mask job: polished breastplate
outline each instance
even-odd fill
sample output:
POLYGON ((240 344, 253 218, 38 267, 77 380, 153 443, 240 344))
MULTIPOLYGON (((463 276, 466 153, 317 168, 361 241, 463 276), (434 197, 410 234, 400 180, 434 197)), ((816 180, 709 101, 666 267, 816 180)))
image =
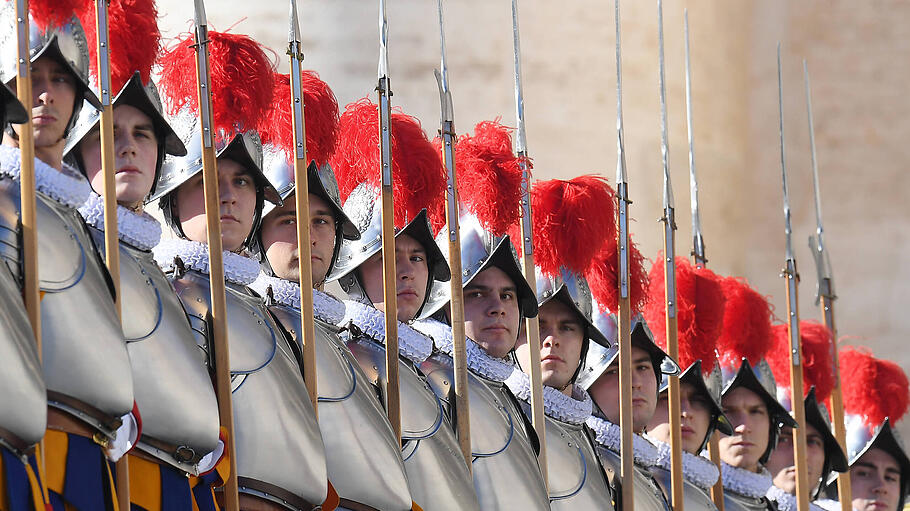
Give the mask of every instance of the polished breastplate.
MULTIPOLYGON (((338 336, 339 328, 316 319, 316 354, 319 424, 325 446, 329 478, 340 498, 350 501, 376 509, 393 511, 410 509, 412 503, 400 447, 385 413, 370 382, 353 356, 338 336)), ((298 310, 278 303, 268 308, 289 332, 294 340, 299 342, 301 318, 298 310)))
MULTIPOLYGON (((235 456, 240 490, 275 502, 291 509, 304 509, 322 504, 327 494, 327 476, 324 448, 313 409, 308 397, 297 358, 287 340, 258 297, 250 293, 245 287, 229 283, 226 287, 227 321, 231 374, 235 456)), ((212 357, 210 339, 210 292, 208 275, 190 270, 173 281, 174 288, 189 314, 190 323, 197 336, 197 343, 212 357)))
POLYGON ((724 507, 725 511, 776 511, 776 507, 763 497, 759 498, 748 497, 725 489, 724 494, 724 507))
MULTIPOLYGON (((684 477, 684 509, 687 511, 716 511, 716 507, 708 491, 703 489, 692 483, 684 477)), ((671 499, 671 472, 663 467, 657 466, 652 466, 650 470, 654 478, 664 492, 664 494, 668 501, 671 499)))
MULTIPOLYGON (((207 369, 204 354, 197 344, 183 307, 165 276, 155 262, 151 253, 120 242, 120 284, 123 331, 131 361, 136 402, 142 418, 142 433, 138 445, 140 449, 188 473, 195 473, 195 465, 200 458, 216 448, 219 436, 219 426, 217 402, 207 369)), ((104 254, 104 232, 90 227, 91 233, 100 252, 104 254)))
POLYGON ((36 343, 17 283, 5 265, 0 265, 0 390, 0 442, 21 454, 41 439, 46 429, 47 406, 46 391, 36 343))
MULTIPOLYGON (((557 420, 546 415, 545 429, 547 456, 547 468, 550 504, 552 510, 614 510, 614 499, 605 473, 596 455, 594 445, 583 424, 573 424, 557 420)), ((521 405, 526 414, 530 414, 530 406, 522 400, 521 405)))
MULTIPOLYGON (((485 510, 537 509, 542 510, 549 509, 549 498, 538 466, 536 454, 531 446, 522 418, 502 391, 505 387, 502 383, 491 381, 469 372, 468 385, 469 389, 471 444, 473 459, 472 468, 475 491, 481 508, 485 510)), ((420 369, 426 376, 432 388, 446 405, 450 415, 454 415, 454 372, 451 359, 448 355, 436 353, 421 364, 420 369)))
MULTIPOLYGON (((399 367, 402 437, 402 451, 412 499, 426 511, 437 510, 464 510, 479 509, 472 479, 463 458, 452 428, 444 414, 443 405, 424 378, 409 361, 399 359, 399 367)), ((385 347, 365 337, 359 336, 348 342, 348 346, 368 378, 378 389, 378 382, 385 377, 385 347)))
MULTIPOLYGON (((661 488, 649 470, 635 463, 634 480, 634 496, 637 509, 652 511, 669 511, 670 507, 661 488)), ((626 497, 622 492, 619 475, 621 471, 621 458, 619 454, 601 445, 597 445, 596 451, 615 486, 621 494, 621 499, 626 497)))
MULTIPOLYGON (((119 426, 121 417, 131 411, 133 406, 133 385, 128 356, 119 320, 114 305, 107 271, 94 249, 94 244, 78 212, 62 205, 38 193, 36 212, 38 239, 38 256, 41 299, 42 360, 49 405, 67 411, 109 435, 119 426)), ((0 230, 3 257, 15 276, 20 270, 20 248, 18 244, 19 216, 19 187, 17 182, 0 178, 3 211, 0 221, 4 224, 0 230)))

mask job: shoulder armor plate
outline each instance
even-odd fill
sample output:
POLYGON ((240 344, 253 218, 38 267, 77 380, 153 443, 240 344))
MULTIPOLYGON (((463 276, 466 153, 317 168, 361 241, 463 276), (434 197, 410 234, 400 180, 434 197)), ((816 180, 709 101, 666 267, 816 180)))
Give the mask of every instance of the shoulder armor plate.
POLYGON ((582 426, 562 422, 546 417, 546 441, 551 509, 613 509, 613 497, 605 475, 595 454, 593 445, 582 426))
POLYGON ((132 410, 134 397, 129 359, 120 324, 113 303, 107 272, 94 249, 94 244, 83 221, 76 211, 62 206, 38 194, 37 213, 40 285, 43 292, 41 307, 44 375, 48 390, 72 398, 100 411, 108 417, 95 417, 102 429, 132 410))
MULTIPOLYGON (((410 509, 412 502, 400 446, 372 385, 353 356, 338 336, 338 328, 316 319, 317 376, 319 395, 319 425, 325 446, 328 476, 340 497, 372 508, 405 511, 410 509)), ((300 315, 297 310, 280 304, 269 309, 296 341, 300 329, 300 315)))
POLYGON ((42 370, 29 320, 17 284, 5 265, 0 264, 0 390, 0 427, 15 438, 7 438, 0 432, 0 439, 18 450, 24 450, 37 443, 43 436, 46 428, 47 402, 42 370))
MULTIPOLYGON (((151 437, 157 441, 155 447, 145 446, 147 451, 189 472, 193 471, 192 465, 217 447, 219 432, 218 407, 203 351, 199 349, 183 308, 170 283, 154 261, 150 252, 142 251, 120 243, 122 315, 130 321, 124 321, 123 327, 131 360, 136 402, 143 419, 143 438, 151 437)), ((103 253, 103 231, 91 229, 99 248, 103 253)))
MULTIPOLYGON (((649 470, 636 463, 634 475, 635 480, 634 489, 634 500, 637 508, 649 511, 671 511, 662 490, 649 470)), ((614 486, 618 492, 622 492, 621 480, 618 476, 621 472, 621 457, 613 451, 606 448, 601 445, 596 445, 596 452, 601 462, 607 471, 615 474, 614 480, 614 486)))
POLYGON ((765 498, 761 498, 757 499, 734 493, 725 489, 724 494, 724 507, 725 511, 776 511, 776 507, 765 498))
MULTIPOLYGON (((232 379, 232 398, 235 434, 235 452, 238 476, 271 484, 296 495, 308 502, 323 502, 327 494, 327 474, 324 446, 296 357, 286 339, 260 299, 244 287, 228 283, 226 287, 228 333, 232 379)), ((191 317, 197 317, 197 342, 208 346, 209 292, 209 280, 207 275, 191 270, 173 283, 177 293, 191 317)))
MULTIPOLYGON (((402 451, 412 499, 426 509, 455 510, 466 510, 479 509, 472 479, 463 459, 451 425, 445 417, 442 404, 424 378, 410 362, 399 359, 402 430, 403 447, 402 451)), ((385 348, 369 339, 359 338, 350 341, 348 345, 364 372, 379 379, 385 375, 385 348)))

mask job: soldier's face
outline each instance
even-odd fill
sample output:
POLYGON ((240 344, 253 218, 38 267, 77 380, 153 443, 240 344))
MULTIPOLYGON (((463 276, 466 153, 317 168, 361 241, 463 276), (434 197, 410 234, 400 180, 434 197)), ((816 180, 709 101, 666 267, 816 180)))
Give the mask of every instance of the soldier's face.
MULTIPOLYGON (((294 195, 290 195, 285 201, 283 206, 274 208, 263 219, 261 231, 262 242, 270 265, 277 277, 292 281, 299 281, 299 255, 297 235, 296 201, 294 195)), ((310 223, 310 247, 311 273, 314 284, 325 280, 334 250, 335 238, 335 221, 332 209, 324 200, 313 194, 308 195, 310 223)))
POLYGON ((504 271, 496 267, 491 267, 477 274, 464 289, 465 333, 490 355, 499 358, 505 357, 515 346, 520 322, 520 318, 516 286, 504 271))
MULTIPOLYGON (((158 143, 152 120, 139 109, 128 105, 120 105, 114 111, 114 132, 115 178, 117 202, 125 207, 135 209, 142 205, 153 185, 158 154, 158 143)), ((100 129, 96 127, 80 141, 79 149, 87 177, 96 193, 103 193, 104 175, 102 171, 100 129)))
MULTIPOLYGON (((647 351, 637 346, 632 346, 631 354, 632 362, 632 411, 633 427, 635 432, 642 432, 647 426, 654 414, 657 403, 657 383, 651 359, 647 351)), ((615 424, 619 424, 620 418, 620 392, 618 362, 614 362, 591 386, 588 390, 592 398, 602 410, 607 419, 615 424)))
POLYGON ((897 510, 901 491, 900 484, 901 474, 899 465, 893 456, 878 448, 872 448, 850 467, 850 479, 852 490, 852 505, 854 510, 861 511, 870 511, 897 510))
MULTIPOLYGON (((543 385, 563 390, 565 394, 570 394, 572 389, 569 384, 580 362, 580 355, 584 340, 584 327, 576 312, 558 300, 549 300, 539 311, 540 339, 541 343, 540 362, 543 385)), ((525 373, 530 374, 530 352, 526 339, 523 335, 515 349, 525 373)))
POLYGON ((759 460, 768 446, 770 431, 770 419, 767 407, 763 400, 755 393, 743 387, 736 387, 727 393, 722 400, 723 411, 730 421, 735 432, 730 436, 721 435, 719 446, 722 460, 732 466, 748 470, 757 471, 759 464, 759 460))
MULTIPOLYGON (((252 228, 256 206, 256 186, 250 173, 239 163, 226 159, 218 159, 218 179, 221 229, 223 249, 229 251, 237 251, 241 249, 252 228)), ((205 205, 202 172, 199 172, 176 190, 176 202, 179 221, 184 232, 188 239, 207 244, 205 205)))
MULTIPOLYGON (((34 144, 38 153, 43 149, 59 149, 61 153, 65 141, 64 132, 74 110, 76 94, 76 80, 57 59, 42 56, 31 64, 32 92, 32 113, 34 144)), ((13 128, 20 137, 25 125, 13 124, 13 128)), ((15 79, 9 85, 15 91, 15 79)))
MULTIPOLYGON (((777 444, 765 465, 773 476, 774 485, 794 495, 796 490, 796 471, 794 463, 794 450, 793 429, 785 426, 782 430, 777 444)), ((824 441, 820 432, 813 425, 806 423, 807 451, 807 463, 809 482, 813 490, 821 479, 825 458, 824 441)))
MULTIPOLYGON (((707 434, 711 418, 711 410, 708 398, 698 391, 694 385, 684 382, 680 382, 680 396, 682 449, 687 452, 698 455, 702 444, 707 434)), ((665 443, 670 443, 670 431, 669 418, 668 395, 665 391, 659 397, 654 415, 648 426, 648 434, 665 443)))
MULTIPOLYGON (((397 280, 396 281, 397 309, 397 319, 402 322, 411 321, 416 315, 425 300, 429 275, 426 252, 423 246, 416 240, 410 236, 403 234, 396 237, 395 241, 397 280)), ((385 306, 383 288, 383 274, 382 255, 381 250, 371 257, 358 268, 360 275, 360 280, 369 298, 377 309, 385 312, 385 306)))

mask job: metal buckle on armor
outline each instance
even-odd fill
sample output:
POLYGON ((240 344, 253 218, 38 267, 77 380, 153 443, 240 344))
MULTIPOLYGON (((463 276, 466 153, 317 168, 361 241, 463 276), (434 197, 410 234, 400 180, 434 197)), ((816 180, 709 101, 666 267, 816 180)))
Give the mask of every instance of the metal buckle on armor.
POLYGON ((108 437, 99 432, 93 434, 92 438, 93 442, 97 444, 106 450, 110 447, 111 441, 108 437))

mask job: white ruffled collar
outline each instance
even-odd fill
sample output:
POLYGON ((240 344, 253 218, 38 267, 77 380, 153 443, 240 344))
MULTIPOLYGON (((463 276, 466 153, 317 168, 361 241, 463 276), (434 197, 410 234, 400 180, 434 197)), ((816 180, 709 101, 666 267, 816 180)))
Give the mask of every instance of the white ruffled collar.
MULTIPOLYGON (((141 250, 149 251, 160 242, 161 234, 161 226, 156 219, 146 212, 137 213, 118 204, 117 208, 118 230, 118 237, 122 241, 141 250)), ((97 229, 104 231, 104 204, 102 196, 92 192, 79 210, 86 222, 97 229)))
MULTIPOLYGON (((579 425, 584 423, 593 412, 593 403, 587 392, 573 384, 573 396, 567 396, 555 388, 543 386, 544 411, 547 416, 563 422, 579 425)), ((530 378, 518 368, 514 368, 510 376, 504 382, 517 398, 527 403, 530 399, 530 378)))
MULTIPOLYGON (((271 287, 273 299, 283 305, 300 310, 300 288, 299 283, 260 273, 259 276, 249 287, 264 297, 268 295, 268 291, 271 287)), ((326 293, 313 289, 314 316, 321 321, 335 325, 343 320, 345 313, 345 306, 341 301, 326 293)))
MULTIPOLYGON (((60 171, 59 171, 35 157, 34 164, 36 189, 40 192, 57 202, 70 208, 76 208, 82 205, 91 193, 90 185, 83 175, 73 168, 65 163, 60 171)), ((21 155, 20 149, 9 146, 0 145, 0 176, 4 176, 17 181, 20 179, 21 165, 20 159, 21 155)))
MULTIPOLYGON (((466 349, 468 366, 471 371, 492 381, 503 382, 508 378, 514 369, 514 365, 505 360, 496 358, 491 356, 471 339, 466 336, 466 349)), ((412 327, 416 330, 426 335, 432 339, 436 349, 450 357, 454 357, 454 351, 453 334, 451 326, 431 318, 413 322, 412 327)))
MULTIPOLYGON (((597 443, 618 454, 621 449, 621 430, 619 426, 609 421, 594 415, 587 418, 586 423, 592 430, 595 434, 595 439, 597 443)), ((646 438, 641 435, 633 433, 633 448, 634 462, 639 465, 647 468, 658 464, 659 456, 658 449, 646 438)))
MULTIPOLYGON (((699 455, 695 455, 686 451, 682 451, 683 474, 686 480, 704 490, 707 490, 714 485, 719 477, 719 469, 711 460, 699 455)), ((669 444, 645 435, 657 448, 659 458, 656 465, 661 467, 667 470, 671 470, 671 453, 669 444)))
POLYGON ((754 498, 759 498, 764 497, 769 489, 772 485, 772 476, 766 468, 760 465, 762 471, 758 473, 732 466, 722 461, 722 477, 723 485, 725 489, 744 496, 754 498))
MULTIPOLYGON (((374 307, 352 300, 344 300, 345 312, 344 317, 336 325, 345 327, 349 322, 356 326, 363 334, 380 343, 385 344, 385 314, 374 307)), ((416 364, 422 363, 431 355, 433 347, 433 340, 398 320, 398 331, 399 353, 416 364)))
MULTIPOLYGON (((766 497, 777 505, 778 511, 797 511, 798 507, 796 497, 776 486, 772 485, 766 493, 766 497)), ((810 511, 824 511, 824 509, 815 503, 810 501, 809 505, 810 511)))
POLYGON ((812 505, 816 505, 819 510, 826 511, 841 511, 842 507, 839 501, 830 499, 819 499, 812 503, 812 505))
MULTIPOLYGON (((175 259, 179 257, 185 268, 209 274, 208 244, 182 239, 168 239, 160 242, 153 250, 154 256, 157 263, 163 270, 168 271, 175 269, 175 259)), ((251 258, 224 250, 223 257, 225 279, 233 284, 248 285, 254 282, 260 271, 259 263, 251 258)))

